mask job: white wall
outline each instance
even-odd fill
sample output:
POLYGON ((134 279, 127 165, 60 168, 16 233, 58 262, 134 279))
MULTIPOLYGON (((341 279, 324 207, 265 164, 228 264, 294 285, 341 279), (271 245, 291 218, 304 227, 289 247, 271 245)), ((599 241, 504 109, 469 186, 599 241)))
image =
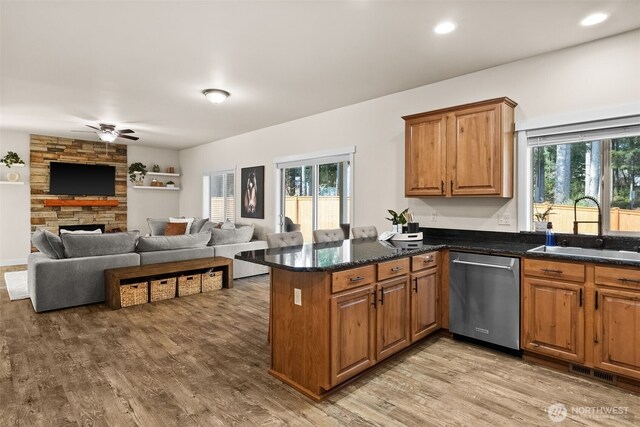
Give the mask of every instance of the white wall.
POLYGON ((183 183, 185 189, 180 194, 180 212, 186 215, 201 210, 201 177, 204 172, 224 168, 236 163, 238 168, 265 164, 266 168, 265 221, 254 221, 267 232, 273 231, 275 222, 274 158, 347 146, 356 145, 355 166, 354 225, 375 224, 379 230, 389 228, 389 222, 384 219, 387 209, 401 210, 408 205, 422 226, 501 231, 518 231, 516 199, 472 198, 468 199, 404 198, 404 123, 400 116, 497 97, 507 96, 519 103, 516 112, 516 122, 549 116, 555 116, 640 102, 640 30, 618 36, 500 66, 384 97, 181 151, 180 162, 184 170, 183 183), (513 221, 511 226, 498 225, 498 215, 509 212, 513 221), (432 211, 437 213, 436 223, 430 221, 432 211))
MULTIPOLYGON (((179 195, 180 191, 162 190, 138 189, 132 188, 134 184, 128 181, 127 201, 128 205, 127 214, 127 229, 132 230, 140 230, 142 235, 149 233, 147 218, 161 218, 179 215, 179 195)), ((127 152, 128 164, 141 161, 150 172, 154 164, 158 164, 162 173, 169 166, 173 166, 176 173, 180 173, 179 162, 179 155, 177 150, 161 149, 130 145, 127 152)), ((181 186, 180 178, 155 177, 161 181, 173 180, 177 186, 181 186)), ((149 185, 151 177, 147 176, 144 184, 149 185)), ((200 209, 195 213, 201 213, 200 209)))
POLYGON ((9 150, 17 153, 27 166, 23 168, 14 168, 8 169, 4 165, 0 166, 0 180, 7 180, 6 175, 9 171, 18 172, 24 185, 0 185, 0 266, 20 264, 24 264, 30 251, 30 187, 29 182, 30 138, 28 134, 3 131, 0 134, 0 158, 5 156, 9 150))

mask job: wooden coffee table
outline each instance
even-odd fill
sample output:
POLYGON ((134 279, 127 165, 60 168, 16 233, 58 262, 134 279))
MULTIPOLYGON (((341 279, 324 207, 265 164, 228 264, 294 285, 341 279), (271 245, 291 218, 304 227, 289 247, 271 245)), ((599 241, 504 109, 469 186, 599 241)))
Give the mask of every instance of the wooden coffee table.
POLYGON ((123 280, 138 279, 168 274, 187 272, 189 271, 210 269, 223 271, 223 287, 229 288, 233 288, 233 260, 225 257, 211 257, 204 258, 144 265, 110 269, 104 270, 105 280, 106 304, 113 309, 117 309, 121 308, 121 303, 120 286, 123 280))

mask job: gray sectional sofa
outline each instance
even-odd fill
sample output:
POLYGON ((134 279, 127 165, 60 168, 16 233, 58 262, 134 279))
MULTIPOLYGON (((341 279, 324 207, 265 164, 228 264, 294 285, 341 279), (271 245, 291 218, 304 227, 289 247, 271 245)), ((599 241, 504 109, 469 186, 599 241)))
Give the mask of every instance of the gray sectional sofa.
MULTIPOLYGON (((219 230, 205 222, 202 228, 189 234, 174 236, 153 235, 141 237, 137 231, 131 232, 100 234, 64 234, 60 237, 45 230, 39 230, 34 233, 32 240, 34 245, 40 252, 31 253, 28 258, 28 290, 35 311, 39 312, 105 301, 104 270, 114 268, 219 256, 233 258, 237 252, 258 249, 266 249, 266 242, 257 240, 239 243, 225 243, 220 238, 219 230)), ((267 268, 234 259, 234 278, 267 273, 267 268)), ((228 237, 232 232, 222 233, 228 237)))

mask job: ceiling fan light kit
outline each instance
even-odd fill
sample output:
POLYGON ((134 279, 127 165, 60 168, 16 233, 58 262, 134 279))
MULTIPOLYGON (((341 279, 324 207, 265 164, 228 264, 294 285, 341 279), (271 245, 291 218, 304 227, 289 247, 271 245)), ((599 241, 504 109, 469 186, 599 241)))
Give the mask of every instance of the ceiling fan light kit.
POLYGON ((116 132, 114 131, 105 131, 103 132, 99 132, 98 135, 101 141, 109 143, 113 142, 118 136, 116 132))
POLYGON ((202 92, 207 99, 211 102, 215 104, 219 104, 225 101, 231 94, 227 91, 219 89, 207 89, 202 92))

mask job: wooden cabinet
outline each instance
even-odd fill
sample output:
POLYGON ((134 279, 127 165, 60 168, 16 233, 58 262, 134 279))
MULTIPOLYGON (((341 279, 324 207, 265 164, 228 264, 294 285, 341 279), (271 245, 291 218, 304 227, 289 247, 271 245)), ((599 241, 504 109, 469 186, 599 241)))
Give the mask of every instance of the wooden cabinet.
POLYGON ((577 362, 584 362, 584 348, 585 316, 583 303, 584 299, 584 286, 580 284, 542 279, 525 277, 523 285, 522 342, 523 348, 562 359, 577 362))
POLYGON ((603 370, 633 379, 640 379, 640 270, 636 268, 626 268, 538 259, 524 259, 524 268, 522 319, 522 345, 525 350, 603 370))
POLYGON ((640 379, 640 270, 633 270, 595 266, 594 331, 594 366, 601 369, 634 378, 640 379))
POLYGON ((375 301, 377 297, 373 285, 339 294, 331 298, 331 385, 334 386, 361 372, 374 364, 376 359, 376 352, 375 345, 376 339, 375 326, 376 318, 375 301))
POLYGON ((410 291, 411 313, 411 321, 410 334, 412 343, 419 340, 441 328, 441 314, 439 293, 440 287, 440 277, 438 267, 439 252, 430 252, 424 254, 416 255, 411 258, 411 287, 410 291))
POLYGON ((377 322, 376 326, 377 332, 377 350, 376 352, 377 360, 381 360, 396 353, 406 347, 410 344, 409 327, 410 327, 409 286, 409 276, 403 277, 382 282, 377 285, 377 293, 378 297, 377 308, 377 322))
POLYGON ((509 198, 513 196, 514 118, 514 109, 517 104, 508 98, 499 98, 481 102, 403 117, 405 121, 405 196, 412 196, 489 196, 509 198))
POLYGON ((440 329, 440 312, 438 291, 439 287, 438 273, 437 268, 432 268, 412 275, 411 279, 412 283, 411 291, 411 326, 410 331, 411 337, 411 341, 414 342, 440 329))

